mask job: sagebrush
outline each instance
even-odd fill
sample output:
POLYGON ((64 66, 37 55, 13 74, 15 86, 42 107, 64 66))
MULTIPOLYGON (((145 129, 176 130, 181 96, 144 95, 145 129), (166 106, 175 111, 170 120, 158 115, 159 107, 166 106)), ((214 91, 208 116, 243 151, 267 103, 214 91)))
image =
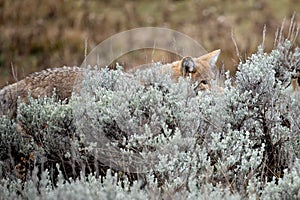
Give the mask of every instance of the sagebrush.
POLYGON ((293 46, 287 39, 278 43, 272 52, 267 53, 261 48, 244 62, 240 64, 235 80, 227 75, 223 91, 216 90, 195 92, 194 87, 189 78, 180 78, 178 83, 174 83, 169 75, 158 75, 155 70, 158 65, 151 70, 138 72, 133 76, 129 76, 120 69, 114 71, 103 68, 99 74, 93 73, 94 67, 87 70, 81 90, 74 94, 68 103, 63 101, 55 102, 55 96, 42 99, 29 98, 28 104, 19 103, 17 121, 11 121, 4 116, 0 119, 1 180, 0 193, 4 199, 27 198, 51 199, 55 198, 72 199, 92 198, 115 199, 133 198, 140 199, 172 198, 177 199, 240 199, 244 198, 285 199, 300 199, 300 166, 299 162, 300 148, 300 115, 299 92, 291 92, 289 84, 296 74, 300 56, 299 48, 293 46))

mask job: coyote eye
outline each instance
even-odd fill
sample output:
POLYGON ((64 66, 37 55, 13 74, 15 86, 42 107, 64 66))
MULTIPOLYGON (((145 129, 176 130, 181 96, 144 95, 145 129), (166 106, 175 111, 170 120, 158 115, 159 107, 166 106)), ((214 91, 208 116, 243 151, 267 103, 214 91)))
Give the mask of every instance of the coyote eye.
POLYGON ((203 80, 199 83, 202 84, 207 85, 208 83, 208 81, 207 80, 203 80))

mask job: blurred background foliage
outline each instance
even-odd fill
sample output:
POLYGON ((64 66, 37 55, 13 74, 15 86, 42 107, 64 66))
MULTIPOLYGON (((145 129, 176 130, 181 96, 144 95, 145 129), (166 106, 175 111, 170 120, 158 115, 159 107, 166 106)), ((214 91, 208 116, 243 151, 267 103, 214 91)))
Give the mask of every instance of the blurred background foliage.
POLYGON ((245 58, 257 49, 257 45, 262 42, 264 25, 267 27, 265 49, 270 50, 273 46, 275 33, 285 17, 289 21, 291 17, 295 12, 297 21, 297 14, 300 10, 300 2, 296 0, 246 0, 242 1, 230 0, 190 0, 186 1, 180 0, 125 1, 117 0, 112 1, 104 0, 100 1, 92 0, 45 0, 41 1, 31 0, 0 0, 0 87, 23 77, 29 73, 47 68, 76 65, 80 66, 84 58, 85 46, 85 41, 88 40, 88 52, 102 41, 116 33, 133 28, 148 26, 163 27, 170 28, 186 34, 196 40, 208 51, 223 49, 218 65, 234 71, 239 61, 237 57, 234 43, 232 39, 232 33, 238 45, 241 56, 245 58), (11 72, 14 68, 15 75, 11 72))

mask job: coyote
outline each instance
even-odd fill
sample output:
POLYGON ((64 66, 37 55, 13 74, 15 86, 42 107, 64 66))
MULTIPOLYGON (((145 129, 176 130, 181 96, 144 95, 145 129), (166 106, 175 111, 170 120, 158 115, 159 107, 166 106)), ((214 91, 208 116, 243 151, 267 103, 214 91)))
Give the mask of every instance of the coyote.
MULTIPOLYGON (((76 67, 64 67, 60 68, 56 68, 44 70, 40 72, 36 72, 17 82, 3 87, 0 91, 0 116, 6 115, 10 118, 16 117, 17 103, 19 96, 21 100, 26 102, 29 91, 32 97, 35 98, 47 96, 52 96, 54 91, 57 99, 64 100, 70 98, 72 94, 74 87, 78 80, 83 80, 84 68, 76 67)), ((198 82, 197 90, 206 90, 210 89, 210 80, 215 77, 212 68, 213 68, 217 60, 221 50, 216 50, 197 58, 187 57, 169 64, 162 65, 161 69, 161 73, 170 73, 173 81, 177 81, 180 76, 187 77, 185 76, 190 76, 193 82, 198 82)))

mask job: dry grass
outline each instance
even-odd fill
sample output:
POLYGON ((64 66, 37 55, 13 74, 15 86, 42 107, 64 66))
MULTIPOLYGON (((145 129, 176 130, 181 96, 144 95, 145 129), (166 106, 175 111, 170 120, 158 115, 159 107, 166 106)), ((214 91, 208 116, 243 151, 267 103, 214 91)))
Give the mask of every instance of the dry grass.
POLYGON ((296 0, 280 0, 276 1, 258 0, 237 1, 233 0, 220 1, 216 0, 195 1, 129 1, 124 5, 123 1, 87 1, 81 0, 75 1, 45 0, 42 4, 38 1, 26 0, 21 1, 15 0, 0 0, 0 87, 14 79, 11 70, 13 64, 17 79, 24 77, 28 73, 46 68, 68 65, 80 65, 84 58, 85 39, 88 39, 88 51, 103 40, 112 35, 121 31, 137 27, 154 26, 171 28, 186 34, 197 40, 209 51, 219 48, 223 49, 219 65, 224 63, 227 68, 234 70, 238 60, 235 51, 235 47, 231 39, 232 31, 237 42, 242 58, 256 50, 258 44, 262 42, 262 35, 264 24, 267 28, 265 45, 267 49, 272 49, 274 41, 274 34, 285 16, 288 20, 296 11, 296 19, 300 8, 300 3, 296 0))

